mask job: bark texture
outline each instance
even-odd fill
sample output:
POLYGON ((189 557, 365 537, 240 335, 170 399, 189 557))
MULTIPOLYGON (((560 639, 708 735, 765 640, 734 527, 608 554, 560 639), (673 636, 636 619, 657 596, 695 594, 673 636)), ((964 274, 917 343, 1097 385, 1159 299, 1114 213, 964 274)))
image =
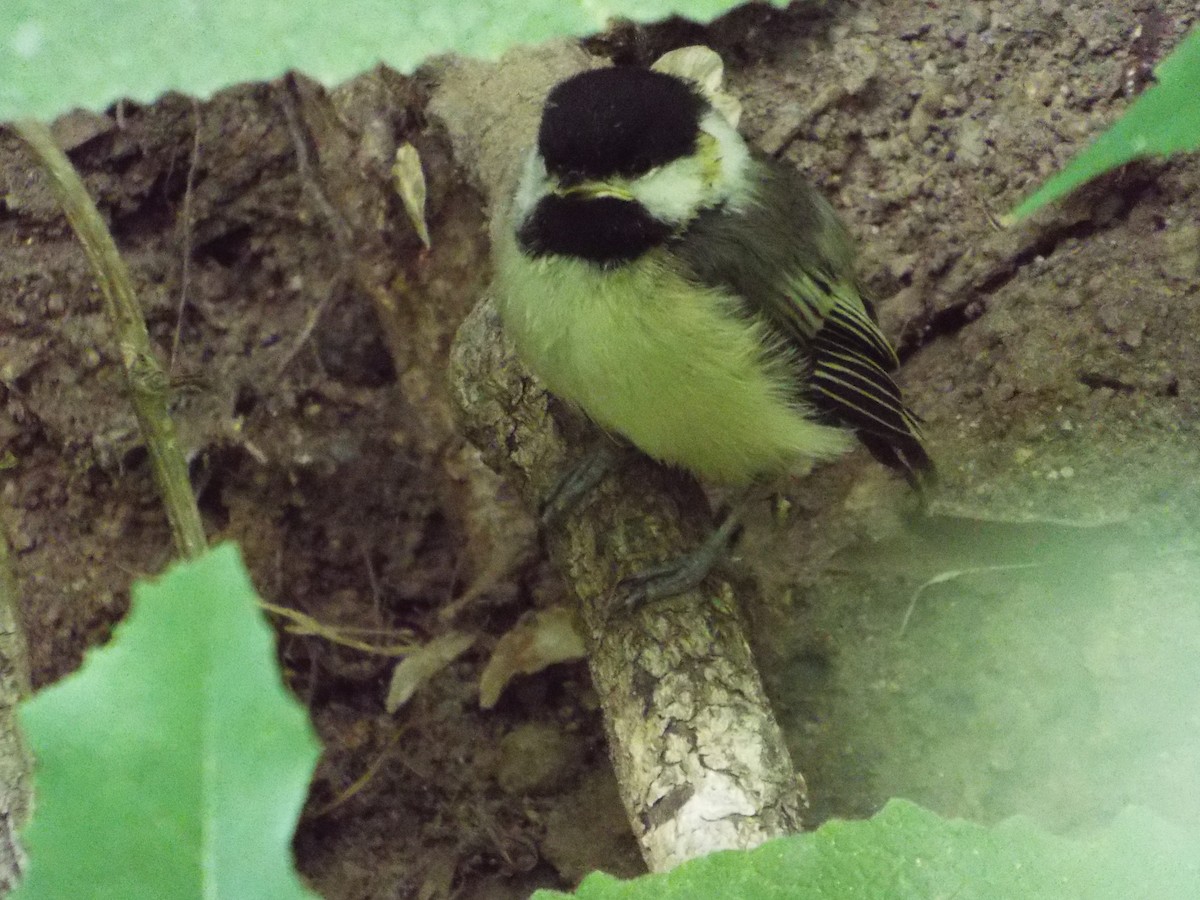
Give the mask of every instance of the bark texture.
MULTIPOLYGON (((633 611, 612 605, 619 579, 693 548, 713 524, 703 493, 694 480, 632 455, 629 463, 607 479, 546 538, 548 549, 579 600, 588 633, 590 670, 603 707, 611 754, 626 809, 650 870, 663 871, 687 859, 719 849, 749 847, 799 828, 802 784, 793 769, 779 728, 769 706, 737 613, 740 597, 731 583, 711 576, 698 590, 633 611)), ((451 376, 471 440, 481 448, 487 461, 522 487, 531 504, 545 499, 558 478, 587 447, 589 427, 542 390, 513 355, 490 299, 473 312, 459 333, 453 353, 451 376)))

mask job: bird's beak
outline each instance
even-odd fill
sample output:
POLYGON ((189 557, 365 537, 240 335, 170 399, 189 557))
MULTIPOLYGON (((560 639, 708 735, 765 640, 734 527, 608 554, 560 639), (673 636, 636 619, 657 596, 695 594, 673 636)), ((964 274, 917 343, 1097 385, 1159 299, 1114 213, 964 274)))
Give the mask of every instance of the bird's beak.
POLYGON ((560 185, 552 192, 558 196, 567 198, 573 197, 587 200, 591 199, 612 198, 628 201, 632 201, 635 197, 627 188, 602 182, 583 182, 571 185, 560 185))

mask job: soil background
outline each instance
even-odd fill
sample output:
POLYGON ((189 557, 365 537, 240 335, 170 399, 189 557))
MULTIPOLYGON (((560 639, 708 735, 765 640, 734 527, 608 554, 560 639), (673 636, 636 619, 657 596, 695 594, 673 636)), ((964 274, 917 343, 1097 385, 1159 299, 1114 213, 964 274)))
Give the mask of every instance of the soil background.
MULTIPOLYGON (((931 517, 911 522, 897 481, 862 452, 783 487, 784 502, 755 511, 735 560, 771 601, 747 612, 764 676, 809 790, 808 823, 873 814, 892 795, 985 823, 1021 813, 1062 834, 1082 833, 1136 803, 1183 824, 1200 825, 1200 603, 1200 443, 1200 164, 1195 157, 1127 165, 1021 227, 1001 231, 996 220, 1128 107, 1143 75, 1198 19, 1187 2, 823 2, 739 9, 707 28, 678 21, 648 28, 617 28, 587 46, 622 62, 649 62, 670 48, 706 42, 724 56, 730 90, 744 102, 743 131, 763 149, 793 163, 830 197, 859 241, 862 272, 905 359, 901 382, 924 420, 941 474, 931 517)), ((641 869, 607 763, 597 705, 581 662, 516 680, 493 710, 479 709, 478 678, 498 640, 532 610, 562 602, 562 586, 538 553, 530 516, 457 435, 444 372, 449 341, 490 277, 483 202, 458 169, 438 123, 425 114, 434 70, 410 78, 379 69, 326 94, 300 77, 233 88, 201 103, 180 95, 62 118, 54 132, 84 177, 132 270, 153 338, 172 371, 177 417, 210 536, 239 540, 263 597, 379 643, 435 638, 453 626, 474 636, 474 646, 391 715, 384 704, 394 660, 281 629, 280 660, 326 746, 295 846, 300 868, 326 898, 520 898, 538 886, 569 887, 592 868, 630 876, 641 869), (428 174, 431 250, 423 250, 391 185, 390 160, 400 141, 416 144, 428 174)), ((0 129, 0 517, 14 551, 36 686, 70 672, 125 612, 131 580, 163 569, 171 544, 89 267, 43 181, 12 131, 0 129)))

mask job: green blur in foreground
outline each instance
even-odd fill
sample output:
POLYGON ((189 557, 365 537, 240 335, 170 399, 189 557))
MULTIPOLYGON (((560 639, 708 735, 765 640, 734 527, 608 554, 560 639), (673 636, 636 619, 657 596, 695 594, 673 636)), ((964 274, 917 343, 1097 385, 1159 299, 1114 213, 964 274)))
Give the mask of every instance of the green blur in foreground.
POLYGON ((603 30, 614 16, 646 23, 679 14, 704 23, 737 5, 731 0, 597 0, 585 3, 556 0, 389 0, 202 0, 188 3, 154 0, 3 0, 0 4, 0 121, 30 117, 49 120, 77 106, 99 111, 122 97, 148 103, 170 89, 202 98, 238 82, 272 79, 293 68, 330 86, 382 63, 407 73, 435 54, 454 52, 467 56, 494 57, 514 45, 603 30))
POLYGON ((1094 177, 1134 159, 1193 151, 1200 147, 1200 29, 1195 29, 1155 70, 1157 83, 1142 94, 1118 121, 1032 195, 1019 204, 1006 218, 1009 223, 1024 218, 1094 177))
POLYGON ((1089 840, 1069 840, 1052 835, 1024 819, 1012 819, 992 828, 943 818, 906 800, 892 800, 873 819, 862 821, 830 821, 814 832, 772 841, 752 851, 728 851, 693 860, 668 873, 623 882, 600 872, 587 877, 574 895, 539 890, 532 900, 556 900, 573 896, 582 900, 895 900, 928 900, 939 897, 966 900, 1122 900, 1135 897, 1159 900, 1193 900, 1200 895, 1200 861, 1186 832, 1143 810, 1127 809, 1112 825, 1089 840))
MULTIPOLYGON (((37 814, 23 836, 32 861, 18 898, 311 898, 291 868, 289 841, 318 750, 309 725, 284 688, 274 662, 272 635, 254 607, 254 593, 234 549, 226 545, 135 589, 133 610, 109 647, 91 653, 83 669, 24 704, 20 717, 37 759, 37 814)), ((203 96, 240 81, 271 78, 293 67, 331 84, 382 61, 406 72, 437 51, 494 55, 515 43, 596 30, 613 14, 649 21, 676 12, 704 21, 731 7, 727 0, 620 0, 583 4, 544 0, 485 0, 479 3, 353 0, 216 0, 166 5, 157 0, 5 0, 0 5, 0 118, 51 117, 78 106, 101 109, 122 96, 145 101, 172 89, 203 96)), ((1129 811, 1091 840, 1063 840, 1018 819, 991 828, 945 819, 904 801, 894 801, 868 822, 830 822, 815 832, 770 843, 749 853, 718 853, 662 875, 626 882, 593 874, 577 893, 583 898, 928 898, 1200 898, 1200 868, 1193 839, 1144 812, 1129 811)), ((1200 142, 1200 32, 1194 32, 1158 68, 1159 83, 1063 172, 1013 211, 1023 217, 1097 174, 1135 158, 1197 149, 1200 142)))
POLYGON ((10 896, 19 900, 110 897, 125 900, 170 900, 207 897, 246 900, 302 900, 316 896, 303 887, 291 863, 290 842, 320 749, 303 709, 284 687, 276 664, 274 635, 257 606, 257 597, 235 546, 227 543, 190 562, 174 564, 160 579, 135 583, 131 610, 108 645, 89 653, 80 671, 41 691, 20 708, 20 720, 35 758, 35 813, 22 838, 30 859, 24 883, 10 896))

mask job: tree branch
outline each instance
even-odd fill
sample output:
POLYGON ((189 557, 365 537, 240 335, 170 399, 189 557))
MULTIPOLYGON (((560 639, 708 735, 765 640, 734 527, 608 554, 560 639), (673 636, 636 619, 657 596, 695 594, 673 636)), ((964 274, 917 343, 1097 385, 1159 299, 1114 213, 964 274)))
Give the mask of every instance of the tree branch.
MULTIPOLYGON (((779 727, 770 710, 736 610, 746 595, 736 596, 732 584, 711 577, 696 591, 631 612, 610 610, 613 590, 622 578, 693 548, 713 524, 703 492, 692 479, 640 458, 608 478, 546 538, 549 551, 580 603, 590 642, 589 665, 602 705, 621 796, 648 865, 656 872, 716 849, 752 846, 799 828, 803 781, 794 772, 779 727)), ((481 448, 487 462, 519 486, 531 504, 541 504, 587 443, 591 427, 548 396, 516 360, 489 299, 463 323, 452 351, 451 378, 469 439, 481 448)), ((499 68, 458 61, 443 71, 433 110, 447 123, 459 152, 493 199, 507 197, 520 148, 530 143, 542 99, 551 84, 585 64, 577 50, 543 48, 507 57, 499 68)))

